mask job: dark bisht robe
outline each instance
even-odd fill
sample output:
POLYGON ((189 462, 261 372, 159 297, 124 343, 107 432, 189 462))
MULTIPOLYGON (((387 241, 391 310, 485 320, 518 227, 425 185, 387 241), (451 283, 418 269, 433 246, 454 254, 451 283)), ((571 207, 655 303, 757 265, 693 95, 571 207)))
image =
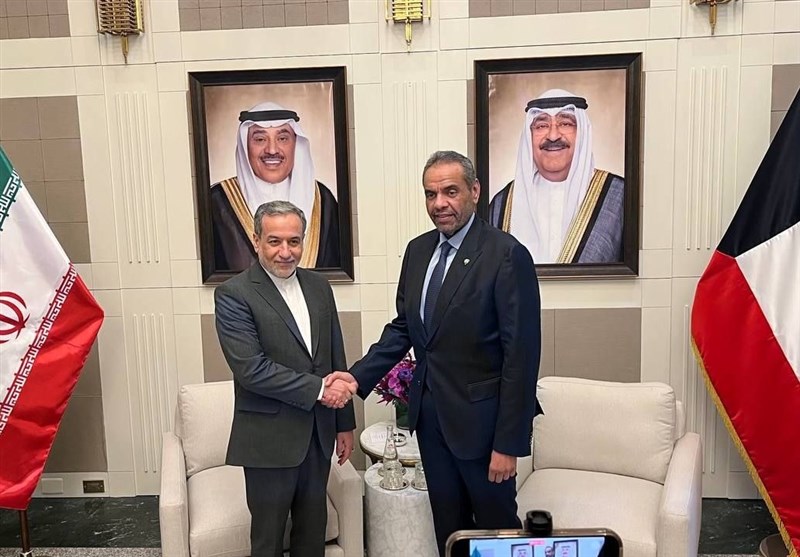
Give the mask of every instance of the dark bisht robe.
MULTIPOLYGON (((609 172, 595 169, 589 188, 569 229, 560 254, 556 263, 612 263, 622 261, 622 237, 624 214, 624 179, 609 172)), ((509 233, 512 209, 511 204, 514 180, 492 198, 489 210, 489 223, 509 233)))
MULTIPOLYGON (((211 188, 211 202, 215 263, 216 270, 238 272, 249 268, 257 259, 252 243, 253 227, 253 217, 246 205, 237 178, 233 177, 215 184, 211 188)), ((339 222, 338 203, 326 186, 317 181, 312 215, 306 215, 307 223, 305 248, 300 266, 307 268, 337 268, 341 266, 339 238, 339 222)))

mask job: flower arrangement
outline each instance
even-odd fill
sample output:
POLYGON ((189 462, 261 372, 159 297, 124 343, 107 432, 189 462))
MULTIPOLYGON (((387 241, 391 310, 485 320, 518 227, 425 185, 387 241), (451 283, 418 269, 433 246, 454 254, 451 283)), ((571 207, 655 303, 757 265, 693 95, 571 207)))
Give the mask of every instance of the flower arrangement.
POLYGON ((416 362, 409 353, 397 364, 393 367, 385 377, 380 380, 374 390, 375 393, 381 396, 380 402, 394 404, 396 407, 401 406, 407 406, 410 387, 414 371, 416 366, 416 362))

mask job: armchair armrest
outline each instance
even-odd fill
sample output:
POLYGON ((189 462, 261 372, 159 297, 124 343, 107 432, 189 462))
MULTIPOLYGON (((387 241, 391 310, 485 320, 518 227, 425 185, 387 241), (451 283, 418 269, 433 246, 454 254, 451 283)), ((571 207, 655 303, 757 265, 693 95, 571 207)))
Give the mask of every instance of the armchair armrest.
POLYGON ((667 472, 659 510, 656 536, 658 557, 697 557, 700 529, 702 486, 702 447, 699 434, 688 432, 676 442, 667 472))
POLYGON ((533 471, 533 455, 522 457, 517 458, 516 486, 516 490, 519 491, 519 490, 533 471))
POLYGON ((162 554, 174 557, 189 557, 189 532, 187 486, 185 459, 180 440, 171 432, 165 432, 163 436, 161 467, 161 480, 159 502, 159 514, 162 554))
POLYGON ((345 557, 362 557, 364 553, 363 526, 363 483, 361 477, 348 460, 341 467, 333 460, 327 486, 327 493, 339 516, 339 535, 337 539, 338 544, 343 550, 345 557))

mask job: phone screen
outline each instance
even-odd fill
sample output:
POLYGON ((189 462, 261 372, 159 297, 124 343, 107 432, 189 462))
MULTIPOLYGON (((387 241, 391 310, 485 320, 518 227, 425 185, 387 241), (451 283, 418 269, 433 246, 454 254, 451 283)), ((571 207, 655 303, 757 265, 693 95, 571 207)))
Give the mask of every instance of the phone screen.
POLYGON ((542 538, 479 540, 469 540, 469 551, 470 557, 599 557, 606 539, 600 537, 566 539, 562 538, 542 538))
POLYGON ((460 539, 453 545, 451 553, 452 557, 619 557, 620 545, 618 539, 613 536, 599 534, 597 535, 584 535, 541 537, 476 537, 469 539, 460 539))

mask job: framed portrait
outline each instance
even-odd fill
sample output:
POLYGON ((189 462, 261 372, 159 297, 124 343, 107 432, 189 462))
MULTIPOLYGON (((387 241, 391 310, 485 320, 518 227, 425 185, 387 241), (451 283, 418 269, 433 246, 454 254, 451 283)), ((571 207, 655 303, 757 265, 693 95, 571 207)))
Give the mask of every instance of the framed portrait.
POLYGON ((532 253, 538 276, 554 278, 628 276, 638 276, 639 226, 641 95, 641 53, 608 55, 475 61, 476 110, 476 166, 481 187, 479 213, 493 225, 514 235, 532 253))
POLYGON ((579 557, 578 549, 579 545, 577 538, 572 540, 559 540, 554 542, 554 551, 555 557, 579 557))
POLYGON ((523 544, 513 544, 511 547, 511 557, 533 557, 533 547, 528 543, 523 544))
POLYGON ((217 284, 246 269, 257 260, 253 246, 254 216, 259 206, 269 201, 284 200, 291 202, 303 211, 306 221, 303 254, 299 266, 320 271, 333 282, 354 280, 353 264, 350 177, 348 165, 346 86, 346 67, 229 71, 189 72, 189 79, 194 147, 194 161, 202 278, 204 284, 217 284))

